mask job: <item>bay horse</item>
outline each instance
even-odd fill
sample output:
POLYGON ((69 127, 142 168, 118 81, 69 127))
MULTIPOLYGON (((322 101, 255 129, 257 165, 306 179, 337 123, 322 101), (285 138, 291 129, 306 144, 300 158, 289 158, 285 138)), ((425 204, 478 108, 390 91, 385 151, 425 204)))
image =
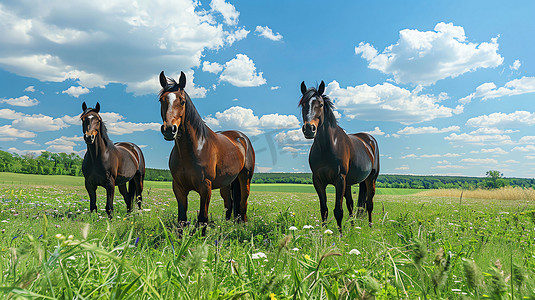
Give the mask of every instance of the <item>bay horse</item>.
POLYGON ((373 198, 375 194, 375 183, 379 173, 379 151, 377 142, 372 135, 365 133, 347 134, 338 124, 333 111, 334 105, 328 96, 324 95, 325 83, 321 82, 318 88, 307 88, 303 80, 301 84, 302 97, 298 103, 302 110, 303 123, 302 130, 306 139, 314 139, 309 155, 309 164, 313 174, 313 183, 320 201, 321 216, 324 225, 328 215, 327 200, 325 188, 329 184, 334 185, 336 190, 334 214, 341 235, 342 227, 343 210, 342 205, 344 196, 346 200, 346 204, 350 218, 353 214, 353 202, 350 185, 359 184, 358 209, 358 214, 366 208, 368 213, 369 226, 372 224, 373 198))
POLYGON ((195 190, 200 196, 200 207, 197 225, 202 224, 204 236, 208 219, 208 209, 213 189, 219 189, 226 209, 226 220, 230 219, 233 211, 236 222, 247 221, 247 200, 250 193, 250 184, 255 165, 255 153, 249 138, 244 134, 238 131, 213 132, 205 123, 197 111, 191 99, 184 89, 186 85, 186 76, 182 71, 178 83, 174 79, 165 76, 163 70, 158 77, 162 88, 159 94, 162 121, 161 132, 166 141, 175 141, 169 158, 169 166, 173 179, 172 188, 178 203, 178 210, 179 232, 187 223, 188 195, 190 191, 195 190))
POLYGON ((85 178, 85 186, 90 198, 90 212, 97 211, 96 198, 96 192, 97 186, 103 186, 106 190, 106 211, 110 219, 112 217, 115 186, 117 186, 126 203, 128 213, 132 212, 133 200, 135 196, 137 204, 141 210, 143 183, 145 175, 145 162, 143 154, 141 150, 137 145, 127 142, 123 142, 113 143, 108 136, 106 127, 99 113, 100 109, 100 105, 97 101, 95 108, 88 108, 85 102, 82 105, 83 112, 80 117, 82 121, 82 128, 87 149, 82 166, 82 171, 85 178), (127 190, 127 182, 129 186, 127 190))

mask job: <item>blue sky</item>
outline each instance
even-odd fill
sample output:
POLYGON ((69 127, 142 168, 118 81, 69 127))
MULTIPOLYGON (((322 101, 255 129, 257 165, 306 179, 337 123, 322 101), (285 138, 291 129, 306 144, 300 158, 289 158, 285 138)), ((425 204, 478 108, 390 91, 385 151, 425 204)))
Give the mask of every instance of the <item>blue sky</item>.
POLYGON ((0 8, 0 149, 21 154, 44 151, 85 153, 79 117, 82 101, 93 107, 98 100, 113 141, 131 141, 141 146, 149 167, 166 168, 172 143, 164 141, 159 131, 161 123, 157 98, 159 71, 175 77, 183 70, 187 75, 187 90, 208 125, 215 130, 238 129, 250 135, 257 153, 257 172, 309 172, 308 155, 310 144, 300 133, 301 116, 297 104, 300 97, 300 83, 304 80, 309 87, 325 81, 327 94, 334 100, 340 125, 348 132, 370 132, 378 139, 381 155, 381 172, 388 174, 432 174, 482 176, 490 169, 500 170, 508 177, 535 177, 535 23, 531 21, 535 2, 467 1, 347 1, 328 4, 324 1, 145 1, 2 1, 0 8))

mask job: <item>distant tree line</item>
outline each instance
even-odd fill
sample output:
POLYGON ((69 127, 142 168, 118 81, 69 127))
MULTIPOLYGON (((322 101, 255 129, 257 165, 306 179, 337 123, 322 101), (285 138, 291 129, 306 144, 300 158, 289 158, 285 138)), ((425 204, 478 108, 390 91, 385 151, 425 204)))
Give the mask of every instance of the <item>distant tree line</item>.
MULTIPOLYGON (((516 186, 527 188, 535 188, 535 179, 517 178, 503 178, 503 174, 498 171, 491 170, 486 173, 486 177, 439 176, 396 175, 379 175, 376 183, 376 187, 383 188, 403 188, 426 189, 452 189, 500 188, 507 185, 516 186)), ((253 178, 252 183, 301 183, 312 184, 312 173, 256 173, 253 178)))
MULTIPOLYGON (((501 172, 494 170, 486 171, 486 177, 437 176, 395 175, 379 175, 375 186, 382 188, 403 188, 426 189, 440 189, 451 188, 462 189, 489 188, 498 188, 509 185, 527 188, 535 188, 535 179, 517 178, 504 178, 501 172)), ((44 151, 38 156, 30 153, 23 155, 14 154, 0 150, 0 172, 6 172, 47 175, 60 175, 83 176, 81 169, 83 160, 78 154, 55 153, 44 151)), ((255 173, 252 182, 257 183, 285 183, 312 184, 312 173, 255 173)), ((166 169, 160 169, 146 168, 145 180, 154 181, 172 181, 170 171, 166 169)))
MULTIPOLYGON (((50 175, 60 175, 83 176, 82 171, 82 166, 83 158, 74 153, 69 154, 63 153, 54 153, 45 151, 38 155, 31 153, 23 155, 14 154, 0 150, 0 172, 8 172, 29 174, 50 175)), ((146 168, 145 180, 156 181, 171 181, 172 179, 169 170, 165 170, 146 168)))

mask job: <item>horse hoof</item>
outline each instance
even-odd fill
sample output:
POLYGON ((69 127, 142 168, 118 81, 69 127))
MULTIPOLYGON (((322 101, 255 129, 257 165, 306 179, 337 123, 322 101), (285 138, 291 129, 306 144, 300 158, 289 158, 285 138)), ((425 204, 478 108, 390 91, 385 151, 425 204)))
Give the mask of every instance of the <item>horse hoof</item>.
POLYGON ((373 224, 372 222, 369 222, 369 227, 371 228, 373 224))

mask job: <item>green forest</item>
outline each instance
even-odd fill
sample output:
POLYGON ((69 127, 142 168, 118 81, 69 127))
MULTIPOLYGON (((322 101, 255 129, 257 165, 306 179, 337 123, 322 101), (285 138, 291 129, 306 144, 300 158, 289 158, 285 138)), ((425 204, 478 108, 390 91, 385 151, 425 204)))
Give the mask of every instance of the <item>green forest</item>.
MULTIPOLYGON (((425 189, 460 188, 464 189, 487 188, 497 188, 508 185, 526 188, 535 188, 535 179, 519 178, 504 178, 500 171, 491 170, 479 177, 445 176, 390 175, 380 174, 375 185, 380 188, 402 188, 425 189)), ((0 151, 0 172, 7 172, 31 174, 83 176, 81 169, 83 159, 75 153, 68 154, 60 153, 43 152, 38 156, 31 154, 21 155, 0 151)), ((312 173, 255 173, 252 182, 257 184, 268 183, 285 183, 312 184, 312 173)), ((145 180, 154 181, 172 181, 170 170, 147 168, 145 180)))

